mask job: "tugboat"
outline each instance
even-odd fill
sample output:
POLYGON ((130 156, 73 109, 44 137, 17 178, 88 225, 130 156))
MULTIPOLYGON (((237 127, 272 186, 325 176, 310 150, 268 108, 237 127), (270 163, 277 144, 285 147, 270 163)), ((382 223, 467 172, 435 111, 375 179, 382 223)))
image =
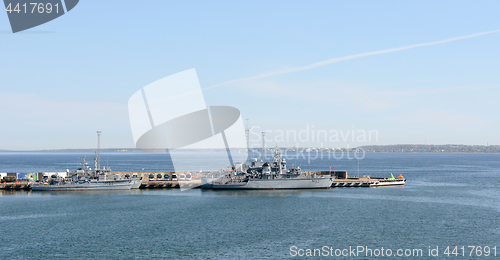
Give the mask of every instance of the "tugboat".
POLYGON ((82 157, 82 167, 73 172, 69 172, 67 177, 65 178, 58 176, 51 176, 46 182, 40 183, 35 183, 31 184, 31 189, 34 191, 77 191, 100 190, 123 190, 138 189, 142 182, 142 178, 130 178, 130 176, 122 179, 120 175, 111 173, 111 169, 104 167, 101 170, 100 163, 100 131, 98 131, 98 150, 94 157, 94 169, 92 170, 88 167, 85 161, 85 156, 82 157))
POLYGON ((202 180, 201 189, 228 190, 259 190, 270 189, 274 190, 279 189, 326 189, 331 187, 333 179, 329 177, 325 177, 307 176, 302 173, 300 167, 287 169, 286 165, 286 161, 282 156, 276 147, 273 162, 259 162, 255 159, 252 165, 248 166, 241 164, 235 164, 230 172, 222 177, 216 179, 212 178, 202 180))

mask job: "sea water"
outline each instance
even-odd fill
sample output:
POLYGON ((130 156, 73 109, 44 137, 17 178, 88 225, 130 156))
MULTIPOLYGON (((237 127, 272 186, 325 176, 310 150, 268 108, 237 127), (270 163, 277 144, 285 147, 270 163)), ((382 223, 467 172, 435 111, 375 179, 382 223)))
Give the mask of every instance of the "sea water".
MULTIPOLYGON (((200 258, 204 259, 295 258, 312 254, 329 258, 358 259, 380 258, 435 259, 473 259, 478 258, 497 259, 500 255, 500 225, 500 154, 391 153, 367 153, 358 160, 353 156, 324 154, 313 159, 297 154, 288 155, 288 166, 299 166, 304 170, 347 171, 350 176, 390 177, 391 172, 396 176, 402 175, 407 179, 406 186, 375 188, 335 188, 324 190, 244 191, 211 191, 196 189, 181 191, 177 189, 79 192, 0 191, 0 259, 60 258, 83 259, 93 258, 108 259, 159 258, 182 259, 200 258)), ((59 172, 74 169, 79 166, 79 157, 86 155, 91 159, 93 154, 69 152, 2 152, 0 156, 0 172, 59 172)), ((131 153, 101 153, 101 165, 109 165, 115 171, 172 171, 171 164, 163 154, 131 153)), ((194 170, 211 170, 212 153, 186 155, 186 160, 192 160, 194 170)))

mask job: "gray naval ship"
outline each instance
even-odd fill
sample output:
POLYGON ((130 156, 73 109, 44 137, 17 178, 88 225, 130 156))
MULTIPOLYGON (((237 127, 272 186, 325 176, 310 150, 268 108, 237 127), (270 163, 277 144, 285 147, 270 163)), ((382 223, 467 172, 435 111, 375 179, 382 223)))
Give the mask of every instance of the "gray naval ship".
POLYGON ((100 131, 98 133, 98 150, 95 155, 94 160, 94 169, 92 170, 88 167, 85 161, 85 156, 82 157, 82 167, 73 172, 68 172, 68 174, 65 178, 55 175, 51 176, 45 181, 30 184, 33 191, 78 191, 101 190, 123 190, 138 189, 142 182, 142 178, 131 178, 125 174, 125 178, 121 178, 120 175, 111 173, 111 169, 104 167, 101 170, 99 157, 100 153, 99 137, 100 131))
POLYGON ((89 171, 89 167, 86 166, 85 157, 82 157, 82 163, 83 167, 78 169, 74 172, 69 172, 67 177, 65 178, 53 175, 46 182, 30 184, 33 191, 77 191, 100 190, 122 190, 139 189, 143 178, 130 178, 130 176, 122 178, 117 174, 111 174, 111 168, 106 168, 100 169, 96 167, 93 171, 89 171))
POLYGON ((305 176, 299 167, 287 169, 286 162, 279 151, 275 148, 275 153, 272 162, 257 162, 256 158, 251 165, 236 164, 232 166, 232 171, 218 178, 206 178, 202 179, 201 189, 228 190, 266 190, 289 189, 326 189, 331 187, 333 179, 329 177, 305 176))

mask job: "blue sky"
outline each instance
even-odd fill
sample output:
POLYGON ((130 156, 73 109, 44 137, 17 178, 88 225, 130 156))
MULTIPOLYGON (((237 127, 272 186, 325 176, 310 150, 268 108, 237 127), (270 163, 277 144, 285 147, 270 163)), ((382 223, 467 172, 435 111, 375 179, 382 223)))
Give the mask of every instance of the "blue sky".
POLYGON ((334 141, 308 140, 298 146, 353 147, 369 144, 448 144, 500 144, 499 96, 500 92, 500 32, 433 45, 348 60, 310 69, 266 77, 237 81, 214 88, 209 87, 226 82, 307 65, 330 59, 423 43, 433 42, 478 33, 500 30, 499 1, 213 1, 81 1, 74 9, 62 17, 24 32, 12 34, 6 12, 0 12, 0 132, 0 149, 22 150, 96 147, 95 130, 102 130, 102 147, 134 147, 128 118, 127 101, 133 93, 152 82, 175 73, 195 67, 202 87, 207 105, 227 105, 237 107, 254 128, 256 133, 267 129, 269 141, 284 146, 297 145, 293 140, 278 141, 279 131, 320 131, 343 133, 376 130, 379 137, 375 140, 359 141, 350 139, 334 141))

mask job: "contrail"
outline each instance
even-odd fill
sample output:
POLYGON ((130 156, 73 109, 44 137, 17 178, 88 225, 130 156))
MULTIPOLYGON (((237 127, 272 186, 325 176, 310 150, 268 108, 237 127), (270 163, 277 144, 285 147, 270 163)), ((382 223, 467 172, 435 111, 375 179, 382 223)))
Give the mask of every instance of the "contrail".
POLYGON ((338 58, 333 58, 303 66, 291 68, 262 74, 250 77, 248 77, 232 80, 221 83, 204 88, 203 90, 207 90, 219 87, 225 85, 237 82, 267 77, 277 75, 300 71, 307 70, 327 65, 338 62, 343 61, 375 55, 388 53, 410 49, 427 46, 435 45, 459 40, 476 37, 488 34, 500 32, 500 30, 490 31, 477 33, 453 38, 432 42, 416 44, 401 47, 393 48, 370 52, 346 56, 338 58))

